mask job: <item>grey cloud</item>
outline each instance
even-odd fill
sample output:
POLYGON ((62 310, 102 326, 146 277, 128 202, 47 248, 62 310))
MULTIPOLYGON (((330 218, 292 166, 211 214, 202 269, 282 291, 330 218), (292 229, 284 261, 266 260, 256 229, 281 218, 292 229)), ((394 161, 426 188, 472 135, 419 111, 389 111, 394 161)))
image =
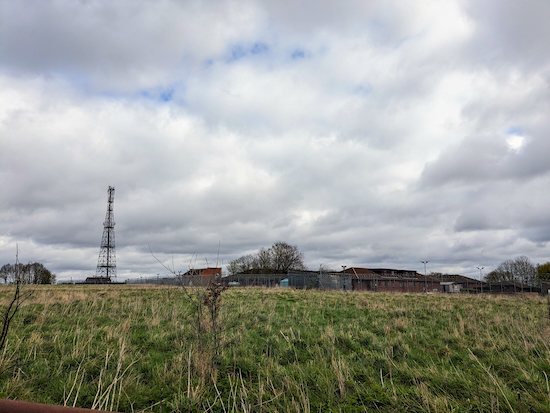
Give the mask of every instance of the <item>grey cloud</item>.
POLYGON ((547 217, 545 221, 538 224, 532 227, 521 229, 520 233, 522 237, 531 241, 538 244, 538 246, 544 248, 550 241, 550 218, 547 217))
POLYGON ((473 34, 471 40, 466 46, 471 59, 478 63, 491 66, 497 70, 515 68, 522 70, 529 71, 537 67, 546 66, 547 62, 547 52, 550 47, 550 29, 547 23, 547 17, 550 13, 550 6, 546 1, 530 0, 519 2, 503 2, 491 0, 482 2, 474 1, 466 2, 464 8, 473 26, 473 34))
POLYGON ((437 160, 427 163, 422 175, 421 185, 425 186, 453 184, 470 184, 483 183, 488 181, 511 180, 521 181, 547 175, 550 171, 550 167, 545 160, 545 155, 550 149, 550 145, 544 131, 539 131, 532 135, 527 135, 525 145, 516 151, 506 144, 507 135, 469 137, 442 152, 437 160))
POLYGON ((457 219, 455 226, 455 230, 459 232, 466 231, 504 229, 508 227, 507 223, 498 216, 495 216, 495 211, 491 210, 487 210, 487 207, 482 207, 477 209, 471 208, 457 219))
POLYGON ((275 24, 283 28, 285 32, 289 32, 306 42, 308 38, 318 35, 325 36, 329 33, 354 35, 367 33, 371 40, 379 46, 388 47, 396 47, 408 38, 421 32, 425 27, 426 22, 421 14, 410 9, 406 10, 394 2, 373 1, 367 2, 353 0, 337 3, 326 1, 305 1, 301 2, 264 0, 258 2, 269 18, 275 24))
POLYGON ((543 243, 549 240, 547 231, 550 215, 544 206, 546 195, 542 195, 547 184, 547 179, 539 178, 531 181, 517 183, 513 181, 489 182, 480 187, 476 191, 472 191, 465 196, 460 207, 461 212, 455 223, 454 230, 458 232, 477 232, 482 231, 489 234, 505 231, 515 231, 517 239, 522 238, 534 243, 543 243))
POLYGON ((101 90, 108 88, 116 91, 155 86, 160 82, 173 79, 173 70, 184 71, 210 57, 224 51, 229 42, 239 40, 243 34, 255 33, 253 10, 244 11, 236 3, 212 4, 202 7, 197 7, 191 3, 161 1, 154 4, 145 1, 117 2, 69 2, 58 0, 47 0, 42 2, 26 1, 7 1, 2 3, 3 23, 0 30, 2 41, 0 51, 5 65, 19 71, 67 75, 83 82, 90 82, 101 90))
POLYGON ((447 149, 434 161, 427 163, 422 175, 421 181, 423 186, 442 185, 450 183, 474 183, 500 177, 501 168, 500 163, 507 155, 507 149, 503 138, 497 138, 480 136, 475 138, 465 139, 458 144, 447 149))

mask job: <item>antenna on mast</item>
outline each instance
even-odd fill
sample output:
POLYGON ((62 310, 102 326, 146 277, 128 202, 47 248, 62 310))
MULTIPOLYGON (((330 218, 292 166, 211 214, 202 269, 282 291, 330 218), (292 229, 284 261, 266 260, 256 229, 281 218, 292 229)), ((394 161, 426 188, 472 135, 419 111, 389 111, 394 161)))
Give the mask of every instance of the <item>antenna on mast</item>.
POLYGON ((106 217, 104 223, 104 229, 100 249, 95 279, 96 277, 98 283, 100 279, 109 284, 114 276, 116 282, 116 263, 115 240, 114 225, 115 227, 114 214, 114 200, 115 188, 110 186, 108 188, 108 203, 106 217))

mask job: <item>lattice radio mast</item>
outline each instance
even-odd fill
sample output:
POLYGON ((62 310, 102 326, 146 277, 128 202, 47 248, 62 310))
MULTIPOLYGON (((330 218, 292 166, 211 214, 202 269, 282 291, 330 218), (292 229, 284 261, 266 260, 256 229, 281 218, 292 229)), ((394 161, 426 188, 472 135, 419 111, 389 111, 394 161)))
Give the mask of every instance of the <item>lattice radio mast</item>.
POLYGON ((98 262, 96 272, 96 278, 99 277, 103 278, 110 282, 112 277, 116 278, 116 261, 114 225, 115 227, 114 214, 113 209, 115 188, 110 186, 108 188, 108 204, 106 216, 104 223, 104 229, 100 249, 98 262))

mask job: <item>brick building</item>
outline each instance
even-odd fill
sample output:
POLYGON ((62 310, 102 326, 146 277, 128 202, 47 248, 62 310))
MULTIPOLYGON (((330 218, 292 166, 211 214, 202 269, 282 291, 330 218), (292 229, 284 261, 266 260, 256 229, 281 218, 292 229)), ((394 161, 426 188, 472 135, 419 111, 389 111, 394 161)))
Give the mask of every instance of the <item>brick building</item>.
POLYGON ((202 269, 191 269, 182 275, 181 279, 183 286, 207 286, 211 281, 215 277, 222 277, 222 268, 209 267, 202 269))
POLYGON ((352 290, 366 291, 387 292, 414 292, 421 293, 426 291, 431 292, 436 292, 441 291, 440 281, 430 276, 426 277, 414 271, 383 268, 368 268, 350 267, 341 272, 351 276, 352 290))
POLYGON ((290 287, 297 288, 309 288, 385 292, 401 292, 410 293, 437 292, 441 291, 440 280, 429 276, 427 277, 411 270, 402 270, 383 268, 367 268, 351 267, 339 272, 291 271, 285 274, 236 274, 225 277, 221 280, 228 285, 241 286, 261 286, 272 287, 281 285, 282 280, 290 287))

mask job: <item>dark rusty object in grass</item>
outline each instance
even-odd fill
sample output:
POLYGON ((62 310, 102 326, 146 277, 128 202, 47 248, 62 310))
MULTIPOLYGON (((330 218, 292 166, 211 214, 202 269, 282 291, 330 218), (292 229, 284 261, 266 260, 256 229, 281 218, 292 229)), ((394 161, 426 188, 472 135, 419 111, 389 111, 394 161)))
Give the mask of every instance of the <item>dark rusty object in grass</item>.
POLYGON ((88 412, 102 413, 102 411, 79 408, 51 405, 36 403, 3 399, 0 399, 0 413, 90 413, 88 412))

